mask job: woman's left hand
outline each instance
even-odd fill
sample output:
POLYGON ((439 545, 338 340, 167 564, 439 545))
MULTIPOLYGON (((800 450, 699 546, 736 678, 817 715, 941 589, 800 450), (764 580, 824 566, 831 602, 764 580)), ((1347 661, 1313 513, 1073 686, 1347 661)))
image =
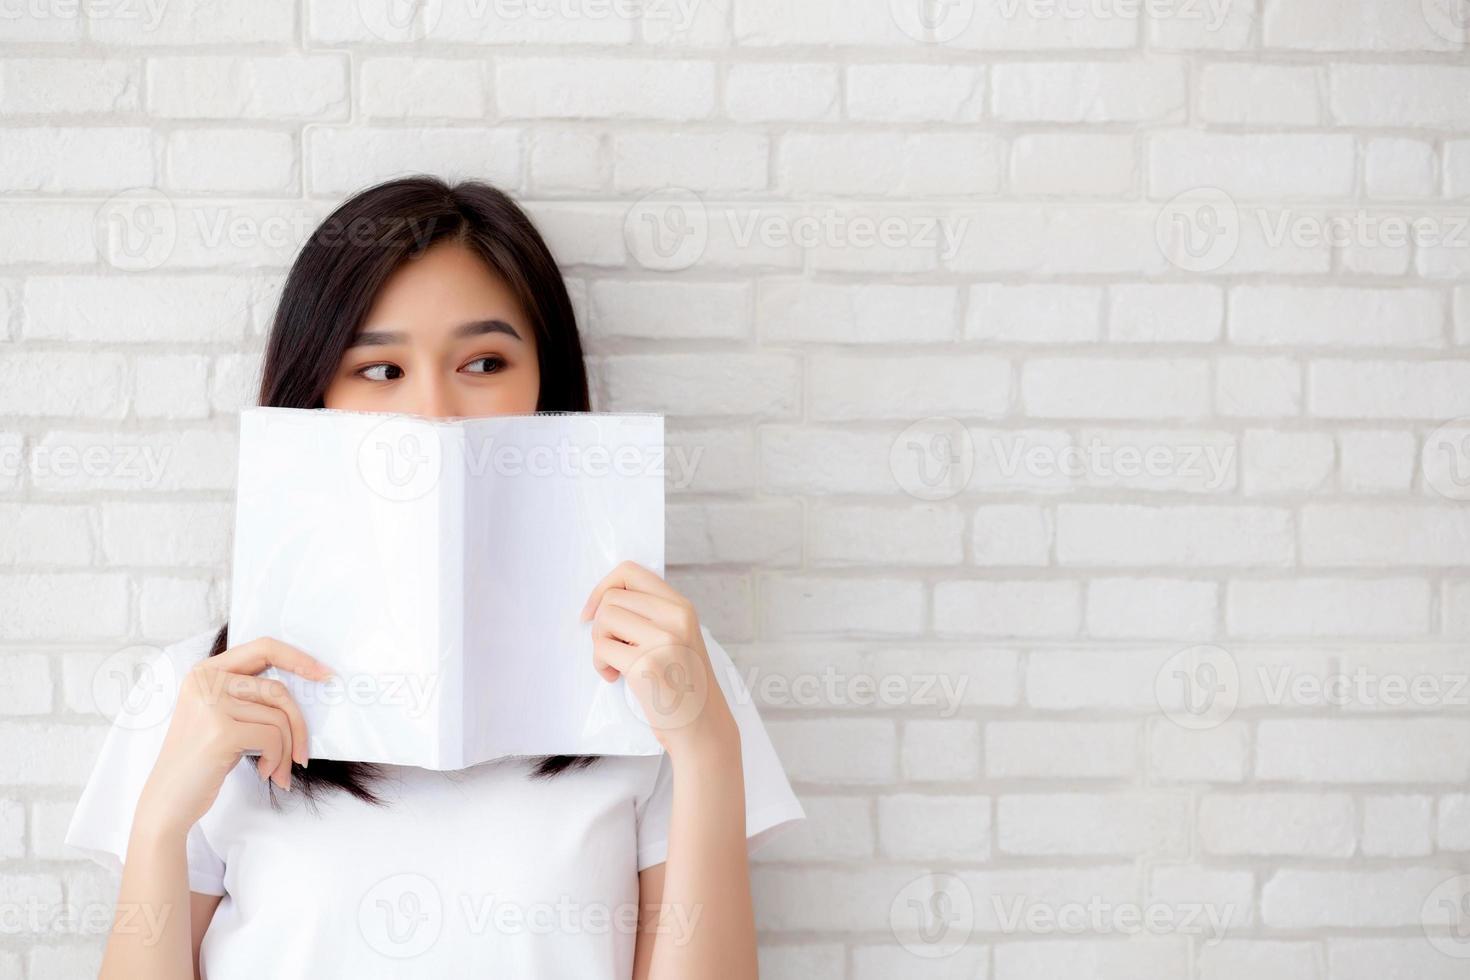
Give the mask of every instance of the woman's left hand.
POLYGON ((607 682, 624 676, 638 699, 659 741, 673 758, 688 754, 738 752, 740 733, 713 672, 694 605, 651 570, 627 560, 611 571, 593 590, 582 610, 581 621, 592 619, 594 666, 607 682))

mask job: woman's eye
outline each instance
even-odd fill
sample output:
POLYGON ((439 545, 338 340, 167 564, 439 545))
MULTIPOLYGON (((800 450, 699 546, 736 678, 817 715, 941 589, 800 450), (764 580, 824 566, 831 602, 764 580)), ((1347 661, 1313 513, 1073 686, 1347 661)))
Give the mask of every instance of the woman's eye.
POLYGON ((384 381, 393 380, 403 375, 400 368, 392 364, 381 363, 370 365, 360 369, 355 373, 369 380, 376 381, 384 381))
POLYGON ((478 358, 470 362, 467 367, 471 369, 471 373, 493 373, 500 370, 504 367, 504 361, 499 356, 489 355, 484 357, 478 358), (480 364, 487 365, 481 369, 476 369, 472 366, 480 364))

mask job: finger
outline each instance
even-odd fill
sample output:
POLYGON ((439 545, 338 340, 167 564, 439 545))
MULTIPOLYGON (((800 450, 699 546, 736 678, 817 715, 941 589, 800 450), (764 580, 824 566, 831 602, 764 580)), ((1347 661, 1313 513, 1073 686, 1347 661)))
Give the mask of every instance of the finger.
POLYGON ((261 757, 256 767, 263 778, 278 768, 284 753, 281 730, 278 726, 236 720, 231 729, 235 749, 240 752, 257 751, 261 757))
POLYGON ((231 698, 225 704, 226 712, 238 722, 272 726, 280 733, 277 741, 278 753, 273 759, 273 763, 268 770, 274 781, 284 789, 290 789, 291 731, 284 713, 280 710, 254 701, 231 698))
POLYGON ((642 654, 640 649, 609 636, 601 635, 593 637, 593 654, 594 666, 603 679, 609 681, 615 680, 634 665, 642 654))
POLYGON ((672 642, 668 633, 646 618, 624 607, 604 605, 600 607, 594 620, 595 632, 607 635, 631 645, 645 648, 667 645, 672 642))
POLYGON ((611 588, 620 588, 651 593, 676 601, 684 601, 682 596, 654 572, 634 562, 624 561, 617 566, 595 586, 583 608, 580 620, 587 620, 600 601, 603 592, 611 588))
POLYGON ((227 673, 225 677, 225 692, 238 699, 248 700, 276 708, 286 715, 290 729, 293 762, 305 766, 308 762, 308 739, 305 719, 298 705, 285 685, 275 679, 227 673))
POLYGON ((324 680, 334 675, 327 666, 299 649, 270 637, 261 637, 225 651, 210 661, 217 668, 240 674, 254 675, 272 666, 285 670, 311 680, 324 680))
POLYGON ((670 634, 677 634, 683 625, 687 608, 661 596, 618 588, 605 590, 594 613, 594 619, 601 610, 611 606, 622 607, 642 616, 670 634))

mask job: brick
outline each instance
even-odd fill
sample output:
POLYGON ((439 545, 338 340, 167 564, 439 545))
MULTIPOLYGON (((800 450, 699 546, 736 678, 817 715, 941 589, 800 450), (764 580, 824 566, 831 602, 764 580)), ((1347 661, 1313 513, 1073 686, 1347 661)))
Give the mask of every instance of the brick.
POLYGON ((1204 187, 1215 187, 1238 199, 1290 197, 1345 197, 1353 193, 1355 174, 1355 147, 1353 137, 1342 135, 1269 134, 1265 135, 1175 131, 1155 135, 1148 143, 1148 183, 1150 195, 1163 198, 1204 187))
POLYGON ((910 420, 934 416, 965 418, 997 417, 1007 414, 1011 399, 1011 367, 1009 361, 987 355, 944 355, 899 357, 836 353, 814 360, 809 370, 808 399, 810 418, 823 422, 862 419, 889 419, 910 420), (851 383, 857 376, 866 379, 860 387, 851 383))
POLYGON ((345 120, 349 113, 347 60, 335 55, 230 57, 201 55, 158 57, 147 62, 146 97, 151 114, 166 118, 236 120, 345 120))
POLYGON ((1426 141, 1402 138, 1381 138, 1371 140, 1367 146, 1364 168, 1366 190, 1371 197, 1398 199, 1431 197, 1436 193, 1437 185, 1435 147, 1426 141))
POLYGON ((1053 534, 1053 524, 1050 514, 1040 506, 1026 504, 1008 505, 983 505, 974 512, 971 548, 974 563, 983 566, 1043 566, 1048 564, 1053 534))
POLYGON ((969 288, 964 332, 967 339, 995 342, 1044 343, 1089 342, 1098 338, 1103 291, 1093 287, 1058 285, 1020 285, 980 284, 969 288))
POLYGON ((788 776, 792 781, 831 784, 859 784, 886 783, 892 780, 896 771, 896 732, 893 722, 868 720, 781 721, 775 720, 766 724, 788 776))
POLYGON ((305 149, 311 191, 320 194, 347 194, 387 178, 428 171, 450 179, 482 179, 498 185, 516 186, 520 178, 520 131, 506 127, 426 128, 422 129, 326 128, 309 130, 305 149))
POLYGON ((890 122, 976 122, 982 117, 985 104, 984 75, 979 69, 957 65, 886 64, 849 65, 846 69, 846 104, 848 118, 855 120, 890 122))
POLYGON ((709 117, 715 106, 715 65, 706 61, 631 59, 507 57, 496 61, 494 82, 498 112, 509 119, 606 118, 645 118, 675 121, 709 117), (577 85, 566 85, 567 78, 578 78, 577 85))
POLYGON ((1453 129, 1470 127, 1470 106, 1460 95, 1470 88, 1470 68, 1447 65, 1410 65, 1334 64, 1329 69, 1330 110, 1338 124, 1348 126, 1373 126, 1453 129))
POLYGON ((964 514, 957 509, 938 505, 911 505, 899 510, 891 507, 814 502, 807 510, 807 558, 812 565, 956 565, 963 560, 964 514))
POLYGON ((890 858, 911 860, 984 861, 990 858, 991 800, 983 796, 950 796, 899 794, 882 796, 878 801, 879 844, 884 855, 890 858))
POLYGON ((1403 795, 1393 796, 1380 795, 1365 798, 1362 803, 1362 850, 1365 855, 1377 857, 1394 857, 1403 858, 1428 855, 1432 849, 1432 822, 1433 798, 1422 795, 1403 795))
POLYGON ((826 634, 851 635, 915 635, 920 632, 924 615, 924 595, 921 583, 900 580, 867 578, 862 579, 791 575, 768 579, 762 592, 765 599, 765 635, 774 636, 826 634))
POLYGON ((1226 613, 1227 629, 1231 635, 1280 638, 1284 637, 1321 638, 1330 636, 1368 638, 1421 635, 1429 632, 1431 590, 1428 583, 1420 579, 1345 579, 1299 578, 1290 580, 1234 581, 1227 588, 1226 613))
POLYGON ((936 584, 934 592, 935 629, 941 634, 955 636, 1018 637, 1066 637, 1077 635, 1081 621, 1081 590, 1078 583, 1069 581, 966 581, 948 580, 936 584))
POLYGON ((1272 793, 1211 794, 1201 799, 1198 820, 1199 841, 1205 852, 1215 856, 1281 856, 1327 858, 1350 858, 1356 850, 1356 817, 1353 799, 1346 794, 1272 793))
POLYGON ((1250 430, 1245 433, 1243 444, 1244 472, 1244 490, 1250 496, 1286 493, 1308 493, 1320 491, 1329 484, 1336 459, 1335 444, 1328 433, 1250 430))
POLYGON ((1131 360, 1075 357, 1071 358, 1035 358, 1023 364, 1021 372, 1021 400, 1029 416, 1040 418, 1138 419, 1195 419, 1209 414, 1209 369, 1205 362, 1180 359, 1131 360))
POLYGON ((1418 445, 1412 433, 1404 431, 1378 430, 1341 431, 1338 436, 1339 479, 1342 491, 1353 493, 1407 492, 1418 468, 1418 445))
POLYGON ((777 343, 917 343, 950 341, 954 338, 959 306, 959 290, 944 286, 909 286, 878 284, 835 285, 783 279, 762 280, 757 287, 756 315, 762 340, 777 343))
POLYGON ((742 339, 750 335, 753 289, 745 283, 700 283, 600 280, 592 283, 588 292, 592 313, 586 331, 593 337, 627 337, 661 339, 688 338, 713 339, 742 339))
POLYGON ((914 133, 898 139, 879 133, 838 134, 797 132, 780 141, 776 156, 776 187, 791 195, 899 195, 929 197, 990 193, 999 187, 1003 158, 1001 141, 992 135, 980 133, 914 133))
POLYGON ((1470 539, 1470 515, 1458 507, 1356 504, 1314 504, 1303 507, 1301 535, 1303 564, 1308 566, 1371 567, 1402 565, 1457 567, 1470 562, 1464 548, 1470 539))
POLYGON ((1139 169, 1132 136, 1119 135, 1055 133, 1022 135, 1015 140, 1011 150, 1009 187, 1013 194, 1026 196, 1089 197, 1125 196, 1133 193, 1138 184, 1139 169), (1075 165, 1080 158, 1088 161, 1086 168, 1075 165))
POLYGON ((914 720, 903 724, 900 747, 902 777, 911 781, 939 781, 971 783, 979 778, 982 766, 980 726, 976 722, 963 720, 914 720))
POLYGON ((1311 363, 1308 368, 1311 396, 1308 411, 1323 418, 1364 419, 1426 419, 1438 422, 1470 413, 1470 363, 1446 361, 1369 361, 1319 360, 1311 363))
POLYGON ((997 801, 997 840, 1002 854, 1041 856, 1078 855, 1106 856, 1177 855, 1188 845, 1188 797, 1172 794, 1131 792, 1106 794, 1069 793, 1001 796, 997 801))
POLYGON ((296 191, 299 186, 295 143, 290 134, 269 130, 225 129, 179 130, 169 134, 165 142, 165 185, 168 189, 191 192, 286 194, 296 191))
POLYGON ((62 639, 72 640, 109 638, 124 634, 128 627, 128 586, 124 576, 111 573, 76 572, 72 573, 5 573, 0 579, 0 638, 17 640, 62 639), (87 609, 86 617, 77 617, 76 609, 87 609))
POLYGON ((716 359, 690 354, 660 354, 656 355, 622 355, 608 358, 602 365, 610 410, 667 412, 694 416, 739 415, 770 418, 792 417, 799 403, 799 365, 794 359, 774 354, 730 355, 716 359))
POLYGON ((94 549, 90 509, 84 506, 37 503, 0 503, 0 526, 5 529, 0 535, 0 560, 9 565, 37 564, 42 565, 85 565, 91 562, 94 549))
POLYGON ((1178 63, 1164 61, 1148 63, 1128 62, 1063 63, 1027 62, 997 64, 992 69, 992 110, 999 120, 1014 122, 1103 123, 1182 121, 1186 110, 1185 76, 1178 63))
POLYGON ((388 57, 366 59, 361 66, 359 104, 366 117, 376 119, 485 119, 490 103, 488 89, 488 66, 478 60, 388 57))
POLYGON ((1206 121, 1219 124, 1265 126, 1317 126, 1323 121, 1321 92, 1325 85, 1324 75, 1315 67, 1225 63, 1204 65, 1199 74, 1199 115, 1206 121))
POLYGON ((236 340, 241 337, 253 305, 259 301, 256 285, 251 280, 220 276, 188 276, 132 275, 124 276, 35 276, 26 281, 23 300, 27 311, 21 334, 27 339, 147 343, 159 341, 199 342, 236 340))
POLYGON ((136 111, 140 106, 141 64, 125 59, 51 58, 17 58, 9 58, 0 69, 0 117, 45 116, 49 121, 65 115, 136 111))
POLYGON ((1137 770, 1137 729, 1133 724, 1124 722, 992 721, 985 728, 985 764, 989 779, 1031 778, 1036 779, 1130 779, 1137 770))
POLYGON ((1289 357, 1255 357, 1234 356, 1221 358, 1216 365, 1214 406, 1221 416, 1237 418, 1269 418, 1297 416, 1301 414, 1303 397, 1302 366, 1289 357))
POLYGON ((1261 911, 1263 924, 1271 929, 1423 927, 1421 909, 1427 896, 1439 883, 1455 874, 1450 868, 1406 867, 1392 869, 1359 871, 1292 869, 1278 871, 1265 882, 1261 895, 1261 911))
POLYGON ((1400 5, 1373 6, 1343 10, 1328 0, 1268 0, 1264 3, 1263 38, 1265 47, 1317 51, 1456 51, 1456 45, 1432 29, 1430 20, 1417 9, 1400 5))
POLYGON ((126 362, 120 355, 112 354, 53 351, 41 353, 0 353, 0 412, 22 418, 69 417, 83 419, 117 419, 123 416, 126 405, 127 377, 126 362))
POLYGON ((766 188, 770 153, 769 139, 763 135, 738 133, 628 133, 613 135, 611 144, 613 185, 617 191, 634 192, 662 190, 671 186, 698 187, 701 194, 758 190, 766 188))
POLYGON ((136 127, 46 127, 9 128, 0 140, 0 191, 50 193, 113 192, 154 184, 153 136, 150 130, 136 127), (100 160, 109 161, 105 168, 95 165, 100 160))
POLYGON ((1217 612, 1217 587, 1211 582, 1154 578, 1096 578, 1087 583, 1085 632, 1092 637, 1174 639, 1208 639, 1215 633, 1217 612))
POLYGON ((1126 284, 1109 287, 1107 309, 1108 339, 1113 342, 1146 343, 1210 342, 1220 338, 1224 316, 1224 292, 1216 287, 1197 284, 1126 284))
POLYGON ((795 563, 801 556, 801 513, 796 501, 721 501, 671 504, 667 511, 666 536, 667 561, 677 564, 712 564, 725 563, 781 565, 795 563))
POLYGON ((1437 291, 1418 289, 1316 289, 1266 286, 1237 288, 1231 292, 1228 331, 1231 342, 1253 346, 1274 345, 1356 347, 1430 347, 1443 346, 1448 307, 1447 297, 1437 291))
POLYGON ((1403 720, 1327 720, 1263 721, 1258 732, 1257 779, 1276 781, 1326 783, 1460 783, 1470 775, 1470 726, 1451 720, 1407 719, 1403 720))
POLYGON ((1291 514, 1286 509, 1251 506, 1183 506, 1147 507, 1135 505, 1063 504, 1057 509, 1057 558, 1061 565, 1114 566, 1124 565, 1217 566, 1284 566, 1293 559, 1294 539, 1291 514))
POLYGON ((726 114, 737 122, 777 121, 815 121, 836 119, 840 109, 838 69, 836 65, 768 63, 731 64, 725 80, 723 100, 726 114))

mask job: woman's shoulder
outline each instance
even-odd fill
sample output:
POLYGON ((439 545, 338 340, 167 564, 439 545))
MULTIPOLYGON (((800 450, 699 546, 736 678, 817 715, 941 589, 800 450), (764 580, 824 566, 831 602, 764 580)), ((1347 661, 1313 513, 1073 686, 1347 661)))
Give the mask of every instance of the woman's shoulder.
POLYGON ((165 645, 158 650, 155 660, 159 665, 172 674, 175 681, 208 657, 220 627, 215 626, 188 635, 165 645))
POLYGON ((219 626, 213 626, 176 640, 162 648, 161 654, 176 665, 188 669, 207 658, 219 631, 219 626))

